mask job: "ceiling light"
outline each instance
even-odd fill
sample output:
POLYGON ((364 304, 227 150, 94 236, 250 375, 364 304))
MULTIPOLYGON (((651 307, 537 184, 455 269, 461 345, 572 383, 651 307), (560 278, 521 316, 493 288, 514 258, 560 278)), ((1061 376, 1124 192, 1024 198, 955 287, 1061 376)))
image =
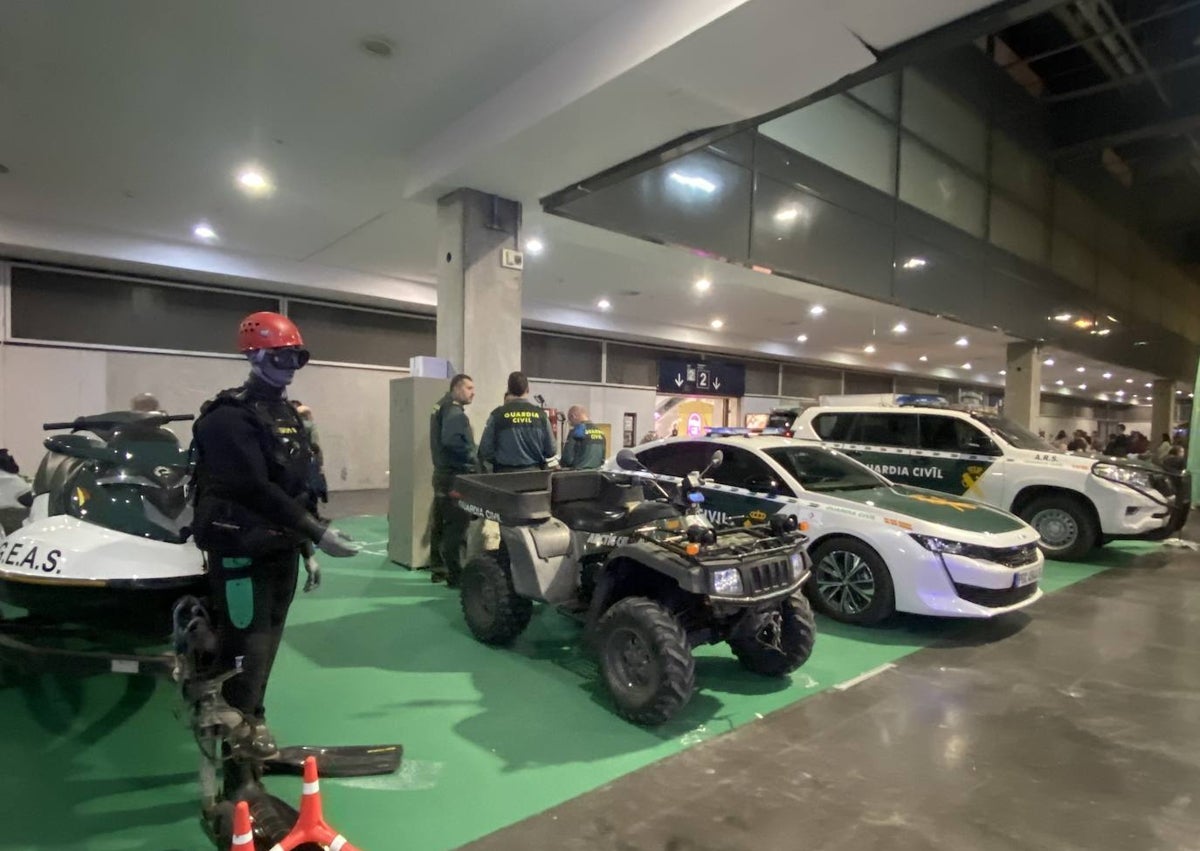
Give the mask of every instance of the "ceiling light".
POLYGON ((1075 328, 1084 329, 1090 328, 1094 324, 1091 320, 1081 316, 1072 323, 1075 328))
POLYGON ((1110 314, 1109 314, 1105 317, 1110 321, 1119 324, 1119 320, 1114 316, 1110 314))
POLYGON ((539 255, 543 252, 545 247, 543 242, 539 239, 535 238, 531 238, 525 242, 525 250, 534 256, 539 255))
POLYGON ((872 344, 866 344, 863 349, 864 353, 870 354, 874 354, 876 351, 876 347, 872 344))
POLYGON ((1104 328, 1106 329, 1101 329, 1096 331, 1095 333, 1100 336, 1106 336, 1111 333, 1111 329, 1104 328))
POLYGON ((695 281, 694 285, 695 291, 702 293, 706 292, 711 288, 712 284, 711 280, 707 278, 700 278, 695 281))
POLYGON ((1082 390, 1086 390, 1088 385, 1084 384, 1080 384, 1079 386, 1078 384, 1078 389, 1082 390))
POLYGON ((793 206, 781 209, 774 214, 774 217, 777 222, 786 223, 794 221, 798 218, 799 214, 798 208, 793 206))
POLYGON ((597 306, 600 310, 605 311, 611 309, 611 302, 606 299, 601 299, 597 302, 597 306))
POLYGON ((217 233, 209 224, 202 222, 195 225, 192 232, 194 236, 202 240, 211 241, 217 239, 217 233))
POLYGON ((1115 395, 1119 396, 1123 396, 1125 395, 1125 391, 1123 390, 1118 390, 1115 395))
POLYGON ((1087 369, 1083 366, 1080 366, 1076 368, 1076 372, 1080 373, 1084 373, 1087 369))
POLYGON ((823 315, 826 311, 825 307, 819 304, 815 304, 810 307, 809 312, 810 315, 816 317, 823 315))
POLYGON ((1136 341, 1132 344, 1135 346, 1144 346, 1148 345, 1148 341, 1142 340, 1140 341, 1136 341))
POLYGON ((678 171, 674 171, 669 174, 670 179, 679 184, 689 188, 697 189, 707 194, 713 193, 717 187, 715 183, 701 177, 684 174, 678 171))
POLYGON ((1058 386, 1063 386, 1065 382, 1061 379, 1059 379, 1054 382, 1058 386))
POLYGON ((896 334, 905 334, 908 330, 907 325, 903 322, 898 322, 892 327, 892 332, 896 334))
POLYGON ((961 365, 961 368, 965 370, 969 370, 972 368, 972 364, 970 362, 966 362, 961 365))
POLYGON ((1106 372, 1102 374, 1102 378, 1106 379, 1111 379, 1114 375, 1110 372, 1106 372))
POLYGON ((1068 322, 1073 318, 1072 314, 1066 313, 1060 313, 1053 317, 1054 320, 1060 322, 1068 322))
POLYGON ((710 323, 710 327, 715 330, 719 330, 723 327, 724 323, 722 319, 716 318, 718 319, 713 319, 710 323))
POLYGON ((1143 385, 1147 388, 1151 388, 1152 387, 1152 383, 1148 382, 1143 385))
POLYGON ((1054 366, 1056 361, 1052 358, 1047 358, 1042 362, 1046 366, 1054 366))
POLYGON ((256 197, 267 196, 273 192, 274 186, 270 177, 266 172, 256 166, 246 166, 239 170, 236 176, 236 181, 240 189, 247 194, 256 197))
POLYGON ((1176 395, 1182 395, 1183 390, 1177 390, 1175 391, 1176 395))
POLYGON ((364 51, 378 58, 390 58, 394 50, 394 41, 385 37, 379 37, 373 36, 364 38, 359 43, 364 51))
POLYGON ((1005 370, 1000 370, 999 373, 1000 376, 1005 376, 1007 375, 1007 371, 1005 370))
POLYGON ((959 338, 955 341, 955 345, 961 347, 965 347, 969 345, 968 339, 964 336, 959 338))
POLYGON ((914 269, 921 268, 927 265, 927 261, 923 258, 919 257, 911 257, 902 264, 902 268, 907 269, 914 269))
POLYGON ((808 341, 808 337, 805 333, 797 336, 796 340, 800 343, 805 343, 808 341))
POLYGON ((1130 384, 1134 383, 1134 379, 1130 378, 1125 379, 1125 383, 1130 384))
POLYGON ((921 362, 926 362, 928 361, 928 357, 926 355, 922 355, 917 359, 921 362))

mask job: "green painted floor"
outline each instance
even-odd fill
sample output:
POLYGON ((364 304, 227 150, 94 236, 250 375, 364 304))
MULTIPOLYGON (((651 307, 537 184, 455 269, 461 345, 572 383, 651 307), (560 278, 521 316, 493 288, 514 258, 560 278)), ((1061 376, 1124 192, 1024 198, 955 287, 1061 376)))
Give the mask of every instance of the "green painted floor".
MULTIPOLYGON (((476 643, 465 630, 455 596, 426 578, 392 566, 383 557, 386 522, 381 518, 352 518, 338 524, 369 544, 363 554, 341 563, 327 558, 324 587, 312 595, 298 595, 268 697, 272 726, 283 743, 348 744, 400 741, 407 748, 404 768, 394 777, 324 782, 325 815, 363 849, 450 849, 667 756, 918 650, 963 625, 929 618, 903 618, 891 629, 865 630, 822 621, 814 658, 789 680, 767 680, 745 673, 722 646, 698 651, 698 692, 681 718, 654 731, 634 727, 612 715, 593 683, 593 664, 578 651, 578 627, 552 610, 540 610, 525 635, 509 650, 492 650, 476 643)), ((206 851, 211 848, 199 829, 194 801, 195 753, 167 683, 109 675, 80 681, 43 675, 0 690, 0 798, 4 815, 0 849, 119 851, 206 851)), ((1125 562, 1157 545, 1121 542, 1106 548, 1092 565, 1049 563, 1043 587, 1051 592, 1125 562)), ((299 781, 273 777, 269 788, 285 800, 298 799, 299 781)))

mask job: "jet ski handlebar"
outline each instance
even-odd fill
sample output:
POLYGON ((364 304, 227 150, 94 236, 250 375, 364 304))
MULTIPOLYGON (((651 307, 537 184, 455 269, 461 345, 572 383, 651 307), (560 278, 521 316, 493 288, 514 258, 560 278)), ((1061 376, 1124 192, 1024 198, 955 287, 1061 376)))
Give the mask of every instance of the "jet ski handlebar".
POLYGON ((115 418, 99 416, 78 417, 74 421, 64 422, 43 423, 43 430, 47 431, 68 429, 77 430, 96 428, 112 428, 131 425, 160 426, 171 422, 190 421, 196 419, 194 414, 169 415, 165 414, 150 414, 133 418, 127 416, 122 418, 115 418))

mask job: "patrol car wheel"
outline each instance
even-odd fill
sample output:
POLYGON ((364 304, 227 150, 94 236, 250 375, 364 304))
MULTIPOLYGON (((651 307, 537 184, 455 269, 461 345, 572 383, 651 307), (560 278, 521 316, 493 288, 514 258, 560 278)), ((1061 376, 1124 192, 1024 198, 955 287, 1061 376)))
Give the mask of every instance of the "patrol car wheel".
POLYGON ((1097 543, 1099 536, 1097 525, 1090 511, 1077 499, 1067 496, 1047 495, 1033 500, 1021 510, 1020 516, 1042 536, 1039 544, 1046 558, 1069 561, 1083 558, 1097 543))
POLYGON ((813 565, 812 576, 806 586, 810 598, 818 611, 842 622, 864 625, 877 624, 891 616, 895 610, 893 582, 885 562, 875 550, 860 540, 848 537, 834 537, 824 541, 810 553, 813 565))
POLYGON ((510 643, 527 627, 532 615, 532 602, 516 594, 506 565, 502 565, 496 554, 485 552, 472 559, 464 568, 461 580, 461 606, 467 625, 476 638, 485 644, 502 645, 510 643))
POLYGON ((602 617, 596 627, 601 673, 619 714, 632 722, 643 725, 657 725, 669 720, 690 700, 695 686, 694 661, 685 632, 672 614, 658 603, 643 597, 629 597, 615 604, 602 617))

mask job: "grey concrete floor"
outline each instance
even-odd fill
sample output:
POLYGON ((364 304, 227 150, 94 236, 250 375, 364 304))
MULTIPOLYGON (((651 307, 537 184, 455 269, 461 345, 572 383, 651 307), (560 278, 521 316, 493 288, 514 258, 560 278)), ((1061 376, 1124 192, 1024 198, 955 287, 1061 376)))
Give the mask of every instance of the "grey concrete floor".
POLYGON ((1200 848, 1200 554, 1163 548, 1047 597, 1027 612, 955 630, 951 638, 903 659, 894 668, 845 691, 828 691, 471 844, 472 851, 526 848, 601 851, 733 851, 737 849, 896 851, 1035 849, 1094 851, 1179 851, 1200 848))

